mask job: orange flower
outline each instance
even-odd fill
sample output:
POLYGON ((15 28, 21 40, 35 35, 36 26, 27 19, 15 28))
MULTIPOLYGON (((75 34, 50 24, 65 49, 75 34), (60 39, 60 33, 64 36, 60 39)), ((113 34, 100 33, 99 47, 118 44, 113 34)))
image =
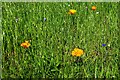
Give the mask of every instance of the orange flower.
POLYGON ((26 41, 20 45, 23 46, 21 47, 28 48, 30 45, 31 44, 27 41, 26 41))
POLYGON ((68 14, 72 14, 72 15, 76 13, 76 10, 72 9, 70 9, 68 13, 68 14))
POLYGON ((76 48, 72 51, 72 56, 80 56, 84 53, 82 49, 76 48))
POLYGON ((96 6, 92 6, 92 10, 96 10, 96 6))

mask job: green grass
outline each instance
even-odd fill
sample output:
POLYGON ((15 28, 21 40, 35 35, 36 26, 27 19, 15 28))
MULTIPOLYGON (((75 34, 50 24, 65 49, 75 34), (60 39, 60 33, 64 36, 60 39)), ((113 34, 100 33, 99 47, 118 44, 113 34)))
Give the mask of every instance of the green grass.
POLYGON ((118 55, 119 51, 118 46, 118 36, 119 30, 117 25, 118 17, 117 15, 118 11, 118 3, 109 3, 111 2, 105 3, 82 3, 74 2, 72 7, 70 2, 52 3, 37 3, 33 2, 29 3, 30 2, 22 3, 23 2, 15 3, 11 3, 4 2, 2 5, 2 32, 3 36, 2 53, 2 78, 8 78, 6 77, 17 78, 21 77, 24 78, 30 78, 28 77, 37 78, 39 77, 44 78, 117 78, 119 73, 118 70, 118 55), (71 54, 72 50, 77 47, 83 49, 85 53, 80 57, 73 57, 71 54), (31 45, 29 48, 25 49, 19 45, 24 41, 29 40, 31 45), (71 15, 67 14, 70 9, 74 9, 78 11, 75 15, 71 15), (94 4, 97 7, 96 11, 92 11, 91 8, 94 4), (42 20, 46 17, 46 21, 42 20), (102 44, 106 44, 104 48, 102 44), (109 44, 111 46, 106 46, 109 44))

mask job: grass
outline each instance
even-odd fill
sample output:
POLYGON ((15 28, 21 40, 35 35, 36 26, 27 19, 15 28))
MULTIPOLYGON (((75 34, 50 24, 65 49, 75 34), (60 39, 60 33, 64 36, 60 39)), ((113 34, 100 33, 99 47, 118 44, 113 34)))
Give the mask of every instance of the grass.
POLYGON ((118 78, 119 73, 118 70, 118 55, 119 51, 118 46, 118 36, 119 30, 117 25, 118 17, 117 15, 118 11, 118 3, 98 3, 92 2, 94 3, 80 2, 82 3, 76 2, 72 3, 68 2, 55 3, 37 3, 33 2, 29 3, 30 2, 22 3, 23 2, 16 3, 10 2, 12 3, 2 2, 2 32, 3 36, 2 53, 2 78, 9 78, 7 77, 16 78, 30 78, 28 77, 37 78, 39 77, 44 78, 118 78), (75 57, 71 56, 71 51, 77 47, 84 50, 84 54, 80 57, 75 57), (30 41, 31 46, 29 48, 25 49, 19 45, 26 40, 30 41), (76 15, 71 15, 67 14, 69 9, 73 9, 77 10, 76 15), (95 11, 91 10, 91 7, 95 5, 97 8, 95 11), (104 48, 102 44, 106 44, 104 48), (106 46, 109 44, 111 46, 106 46), (43 19, 46 18, 46 21, 43 19))

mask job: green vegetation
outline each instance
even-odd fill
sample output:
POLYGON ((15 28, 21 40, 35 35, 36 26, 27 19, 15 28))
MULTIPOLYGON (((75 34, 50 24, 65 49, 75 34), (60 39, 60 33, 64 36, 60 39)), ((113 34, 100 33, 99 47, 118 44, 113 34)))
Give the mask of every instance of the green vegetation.
POLYGON ((118 46, 118 36, 119 30, 117 25, 118 15, 117 17, 118 9, 118 3, 91 3, 75 2, 71 4, 70 2, 52 3, 47 3, 49 2, 44 3, 26 2, 27 3, 17 2, 16 3, 10 2, 12 3, 2 2, 2 32, 3 36, 2 53, 2 78, 8 78, 6 77, 17 78, 30 78, 28 77, 37 78, 39 77, 44 78, 106 78, 117 78, 119 74, 118 71, 118 55, 119 51, 118 46), (77 47, 84 50, 84 54, 79 57, 72 57, 71 52, 77 47), (29 48, 24 48, 20 46, 26 39, 31 44, 29 48), (69 9, 75 9, 77 12, 73 15, 68 14, 69 9), (91 10, 92 5, 97 7, 96 11, 91 10), (102 44, 106 44, 106 46, 102 46, 102 44), (46 20, 43 19, 46 18, 46 20))

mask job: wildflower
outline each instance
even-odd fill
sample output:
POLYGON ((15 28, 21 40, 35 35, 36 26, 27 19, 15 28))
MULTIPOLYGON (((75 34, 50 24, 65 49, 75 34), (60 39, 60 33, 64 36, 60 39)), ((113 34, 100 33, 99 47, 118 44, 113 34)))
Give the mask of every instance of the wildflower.
POLYGON ((27 41, 26 41, 20 45, 23 46, 21 47, 28 48, 30 45, 31 44, 27 41))
POLYGON ((92 6, 92 10, 96 10, 96 6, 92 6))
POLYGON ((44 18, 44 21, 46 21, 46 18, 44 18))
POLYGON ((18 22, 18 18, 15 19, 16 23, 18 22))
POLYGON ((81 56, 83 54, 83 50, 78 48, 75 48, 72 52, 72 56, 81 56))
POLYGON ((108 47, 110 47, 110 44, 108 44, 108 47))
POLYGON ((76 10, 72 9, 70 9, 68 13, 68 14, 72 14, 72 15, 76 13, 76 10))
POLYGON ((70 6, 69 4, 68 6, 70 6))
POLYGON ((106 46, 106 44, 102 44, 102 46, 106 46))
POLYGON ((96 12, 96 14, 99 14, 99 12, 96 12))

